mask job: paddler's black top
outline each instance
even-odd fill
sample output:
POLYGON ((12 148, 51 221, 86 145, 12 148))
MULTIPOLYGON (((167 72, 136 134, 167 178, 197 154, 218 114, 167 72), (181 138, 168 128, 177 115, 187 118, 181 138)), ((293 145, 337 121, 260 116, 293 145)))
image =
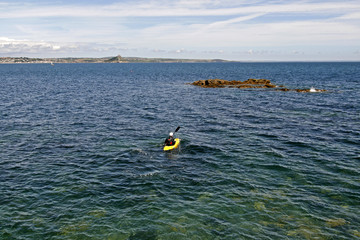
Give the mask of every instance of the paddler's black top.
POLYGON ((171 146, 175 144, 175 141, 173 137, 171 136, 169 136, 165 141, 165 145, 167 146, 171 146))

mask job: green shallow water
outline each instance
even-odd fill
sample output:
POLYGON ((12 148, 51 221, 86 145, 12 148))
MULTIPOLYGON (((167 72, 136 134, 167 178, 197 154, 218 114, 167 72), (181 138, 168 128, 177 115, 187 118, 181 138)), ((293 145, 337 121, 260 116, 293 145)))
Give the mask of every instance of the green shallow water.
POLYGON ((225 64, 65 64, 52 67, 45 65, 0 65, 1 80, 0 85, 0 239, 360 239, 359 126, 359 63, 276 63, 252 64, 231 63, 225 64), (309 87, 324 88, 331 91, 321 94, 307 94, 231 89, 203 89, 184 84, 197 80, 215 77, 227 79, 268 78, 278 84, 294 87, 309 87), (176 135, 182 139, 180 150, 170 153, 162 153, 162 143, 169 131, 174 131, 179 124, 182 128, 176 135))

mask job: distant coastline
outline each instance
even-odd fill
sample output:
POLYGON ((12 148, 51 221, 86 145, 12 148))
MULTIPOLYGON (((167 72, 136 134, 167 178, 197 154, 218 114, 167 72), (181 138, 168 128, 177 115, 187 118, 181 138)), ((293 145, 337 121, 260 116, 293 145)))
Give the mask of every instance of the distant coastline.
POLYGON ((213 62, 232 62, 227 60, 217 59, 183 59, 161 58, 151 58, 129 57, 123 57, 119 55, 114 57, 92 58, 75 58, 71 57, 63 58, 40 58, 18 57, 0 57, 0 64, 35 63, 47 63, 51 64, 60 63, 190 63, 213 62))

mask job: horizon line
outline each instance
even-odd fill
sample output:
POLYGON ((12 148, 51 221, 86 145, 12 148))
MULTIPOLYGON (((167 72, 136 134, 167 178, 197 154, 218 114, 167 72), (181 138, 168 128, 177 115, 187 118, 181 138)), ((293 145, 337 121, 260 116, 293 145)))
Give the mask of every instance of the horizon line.
MULTIPOLYGON (((173 60, 183 60, 192 61, 190 60, 197 61, 223 61, 223 63, 229 62, 229 63, 233 62, 252 63, 256 63, 287 62, 312 62, 316 63, 321 62, 360 62, 360 60, 273 60, 275 59, 267 60, 232 60, 217 58, 182 58, 160 57, 148 57, 126 56, 122 56, 120 55, 121 58, 125 58, 123 59, 130 58, 146 59, 173 60)), ((70 56, 66 57, 42 57, 14 56, 0 56, 0 59, 8 58, 12 59, 17 58, 38 59, 47 59, 45 60, 54 59, 100 59, 113 58, 119 56, 119 54, 115 56, 93 57, 74 57, 70 56)), ((152 63, 150 62, 144 62, 147 63, 152 63)), ((127 62, 123 62, 121 63, 125 63, 127 62)))

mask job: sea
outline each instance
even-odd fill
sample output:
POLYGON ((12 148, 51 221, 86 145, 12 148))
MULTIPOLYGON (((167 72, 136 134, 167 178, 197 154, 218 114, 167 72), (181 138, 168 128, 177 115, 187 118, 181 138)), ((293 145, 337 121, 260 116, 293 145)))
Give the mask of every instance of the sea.
POLYGON ((256 63, 223 63, 159 63, 39 64, 0 64, 0 239, 117 239, 360 239, 360 62, 278 62, 256 63), (214 78, 245 81, 249 78, 265 78, 291 89, 326 89, 326 92, 306 93, 276 91, 271 89, 202 88, 188 84, 195 81, 214 78), (181 139, 180 149, 170 152, 163 152, 164 139, 179 126, 180 130, 174 134, 181 139))

